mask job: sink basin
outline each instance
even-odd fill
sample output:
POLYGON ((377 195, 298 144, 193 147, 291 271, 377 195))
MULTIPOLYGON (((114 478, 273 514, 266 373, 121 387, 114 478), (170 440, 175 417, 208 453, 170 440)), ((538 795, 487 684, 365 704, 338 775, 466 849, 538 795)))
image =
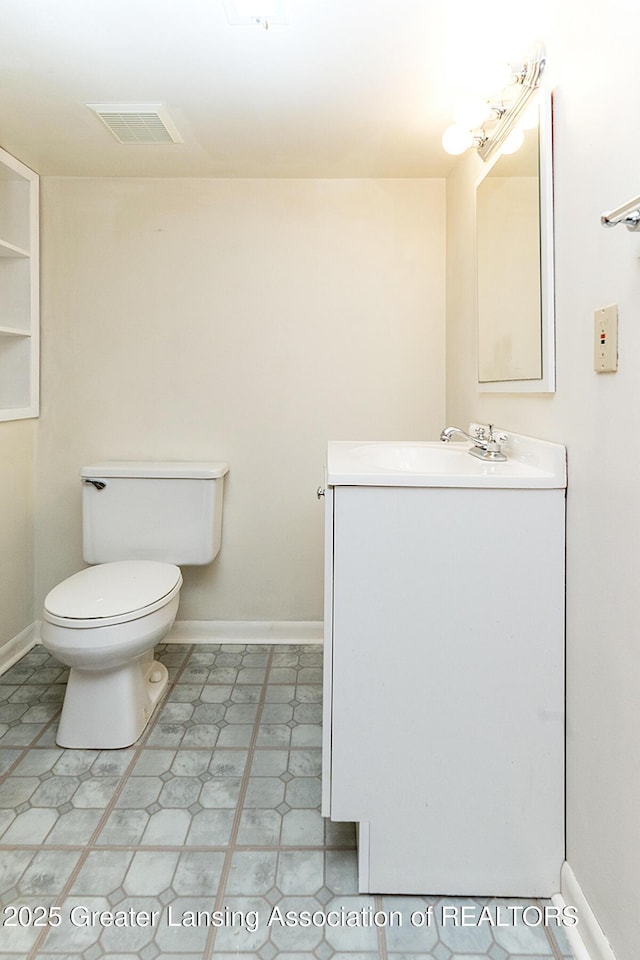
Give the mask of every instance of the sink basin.
POLYGON ((366 465, 379 469, 412 473, 427 473, 448 474, 466 469, 466 461, 461 461, 461 456, 468 457, 469 444, 450 446, 438 441, 432 442, 372 442, 353 446, 352 455, 366 465))
POLYGON ((471 444, 454 441, 447 443, 439 441, 332 441, 328 445, 327 468, 327 484, 332 485, 410 486, 553 488, 566 486, 566 451, 562 445, 510 433, 508 443, 503 447, 508 459, 504 462, 484 461, 469 455, 471 444))

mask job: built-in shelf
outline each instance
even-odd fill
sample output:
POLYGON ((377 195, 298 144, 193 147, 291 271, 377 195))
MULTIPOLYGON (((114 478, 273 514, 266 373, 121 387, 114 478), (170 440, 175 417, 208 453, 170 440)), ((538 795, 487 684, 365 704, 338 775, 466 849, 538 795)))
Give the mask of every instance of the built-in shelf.
POLYGON ((0 336, 27 337, 32 336, 31 331, 23 330, 15 327, 5 326, 0 326, 0 336))
POLYGON ((0 421, 38 417, 39 407, 39 176, 5 151, 0 148, 0 421))
POLYGON ((23 249, 15 245, 1 239, 0 240, 0 257, 23 257, 27 258, 30 256, 29 251, 23 249))

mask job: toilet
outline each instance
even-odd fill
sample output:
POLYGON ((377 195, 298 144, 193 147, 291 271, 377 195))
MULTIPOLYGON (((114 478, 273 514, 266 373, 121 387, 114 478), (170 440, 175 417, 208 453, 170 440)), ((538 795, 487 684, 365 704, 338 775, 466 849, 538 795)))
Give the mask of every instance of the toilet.
POLYGON ((220 550, 223 484, 229 465, 224 462, 105 462, 82 467, 83 558, 90 565, 51 589, 44 602, 41 637, 43 645, 70 670, 56 741, 59 746, 71 748, 105 749, 126 747, 139 740, 168 682, 167 668, 153 658, 154 647, 170 630, 177 612, 182 581, 180 566, 210 564, 220 550))

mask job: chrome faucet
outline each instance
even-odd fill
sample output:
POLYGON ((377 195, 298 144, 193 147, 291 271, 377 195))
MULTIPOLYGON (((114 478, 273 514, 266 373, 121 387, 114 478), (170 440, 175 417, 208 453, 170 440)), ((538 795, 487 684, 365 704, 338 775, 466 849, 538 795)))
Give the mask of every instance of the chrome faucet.
POLYGON ((440 441, 449 442, 453 436, 459 435, 474 445, 468 450, 469 454, 485 461, 499 462, 506 461, 506 456, 501 451, 501 444, 507 438, 502 435, 499 437, 494 434, 493 425, 489 424, 486 429, 482 427, 476 427, 474 437, 456 426, 450 426, 443 429, 440 435, 440 441))

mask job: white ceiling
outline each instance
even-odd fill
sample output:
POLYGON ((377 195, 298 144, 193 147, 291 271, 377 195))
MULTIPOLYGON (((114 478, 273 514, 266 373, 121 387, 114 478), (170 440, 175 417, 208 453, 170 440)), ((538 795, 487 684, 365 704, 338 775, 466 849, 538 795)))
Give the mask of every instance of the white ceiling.
POLYGON ((483 63, 495 68, 520 57, 535 38, 544 37, 543 3, 525 4, 502 0, 286 0, 288 23, 269 27, 229 25, 222 0, 0 0, 0 144, 42 175, 77 176, 284 177, 445 177, 452 163, 439 144, 442 131, 451 121, 454 102, 462 91, 491 94, 481 76, 483 63), (85 104, 111 102, 157 102, 165 105, 185 142, 167 145, 120 145, 85 104))

